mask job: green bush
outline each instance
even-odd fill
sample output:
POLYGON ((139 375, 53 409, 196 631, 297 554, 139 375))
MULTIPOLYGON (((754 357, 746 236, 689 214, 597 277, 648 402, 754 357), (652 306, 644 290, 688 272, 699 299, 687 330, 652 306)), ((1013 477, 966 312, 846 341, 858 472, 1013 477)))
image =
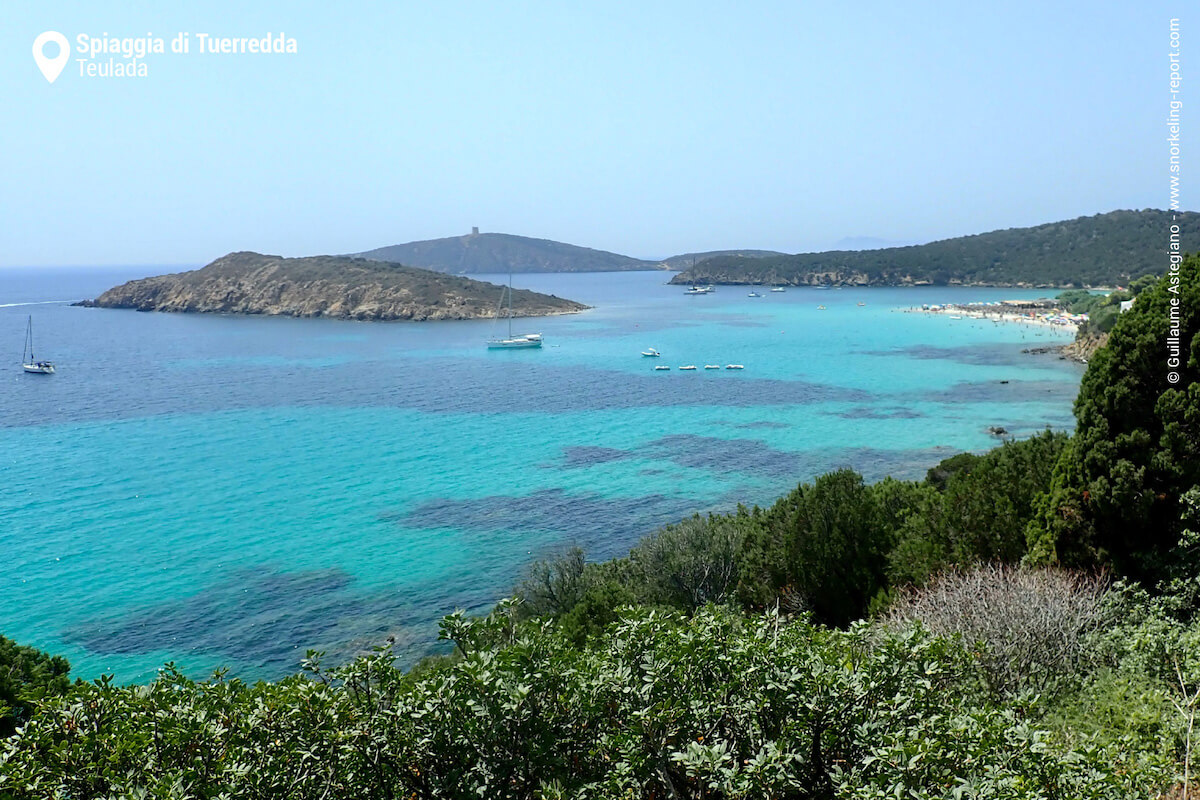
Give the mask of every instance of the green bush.
POLYGON ((455 616, 444 624, 463 656, 413 677, 397 671, 384 651, 330 672, 311 662, 309 676, 251 686, 219 677, 197 684, 168 667, 149 687, 118 687, 105 680, 80 685, 42 709, 21 734, 0 745, 0 796, 25 797, 497 798, 684 798, 949 797, 1145 797, 1164 777, 1117 751, 1085 746, 1068 752, 1014 715, 963 689, 973 671, 970 654, 953 643, 915 630, 873 641, 864 625, 842 633, 770 614, 752 619, 711 607, 689 617, 650 610, 625 610, 600 640, 582 649, 545 623, 518 620, 508 602, 486 619, 455 616))
POLYGON ((69 663, 64 657, 47 655, 31 647, 20 645, 0 635, 0 739, 11 735, 17 726, 27 721, 44 698, 62 694, 69 685, 69 663))
POLYGON ((877 499, 860 475, 847 469, 819 476, 812 485, 803 485, 781 500, 765 513, 762 525, 747 536, 739 593, 742 601, 751 607, 764 608, 781 599, 794 610, 810 610, 818 621, 842 626, 865 615, 872 598, 886 586, 887 555, 891 548, 892 531, 883 524, 877 499))

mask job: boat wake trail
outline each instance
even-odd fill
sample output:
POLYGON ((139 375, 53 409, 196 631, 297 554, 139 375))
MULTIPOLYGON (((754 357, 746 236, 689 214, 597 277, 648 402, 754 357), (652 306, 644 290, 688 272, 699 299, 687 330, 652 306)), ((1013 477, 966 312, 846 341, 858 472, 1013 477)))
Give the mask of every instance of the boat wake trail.
POLYGON ((49 301, 36 301, 12 303, 0 303, 0 308, 16 307, 47 304, 68 304, 74 302, 70 300, 53 300, 49 301))

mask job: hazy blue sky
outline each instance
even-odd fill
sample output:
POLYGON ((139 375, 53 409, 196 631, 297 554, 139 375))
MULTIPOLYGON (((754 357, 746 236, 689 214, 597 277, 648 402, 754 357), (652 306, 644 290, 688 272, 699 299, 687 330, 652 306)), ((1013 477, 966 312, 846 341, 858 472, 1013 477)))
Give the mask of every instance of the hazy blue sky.
MULTIPOLYGON (((750 247, 793 252, 826 249, 845 236, 919 241, 1040 223, 1116 209, 1166 206, 1167 25, 1185 3, 975 3, 631 2, 216 2, 196 3, 6 0, 0 12, 0 265, 85 264, 201 264, 234 249, 298 255, 357 251, 400 242, 468 233, 470 228, 548 238, 650 258, 691 250, 750 247), (51 86, 33 64, 32 40, 44 30, 124 37, 192 32, 192 54, 148 56, 146 78, 82 78, 74 61, 51 86), (193 34, 263 37, 269 31, 297 39, 295 55, 200 55, 193 34)), ((1185 67, 1200 64, 1200 29, 1182 18, 1185 67)), ((1184 88, 1200 108, 1200 67, 1184 88)))

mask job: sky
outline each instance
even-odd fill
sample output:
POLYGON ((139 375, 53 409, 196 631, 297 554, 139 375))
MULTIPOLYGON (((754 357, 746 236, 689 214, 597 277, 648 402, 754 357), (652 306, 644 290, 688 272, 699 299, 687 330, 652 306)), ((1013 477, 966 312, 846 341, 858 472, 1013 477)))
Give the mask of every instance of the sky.
MULTIPOLYGON (((1200 17, 1193 47, 1187 4, 1159 2, 857 3, 644 0, 636 2, 212 2, 6 0, 0 7, 0 266, 203 264, 230 251, 248 250, 292 256, 350 252, 479 230, 545 238, 652 259, 683 252, 735 248, 814 252, 858 236, 910 244, 1117 210, 1166 207, 1169 20, 1180 17, 1183 64, 1200 63, 1200 17), (77 53, 81 33, 92 39, 157 37, 168 52, 144 56, 142 77, 88 77, 79 71, 108 64, 109 54, 77 53), (199 53, 200 35, 295 39, 295 53, 199 53), (49 84, 33 59, 33 40, 48 29, 64 33, 72 51, 61 75, 49 84), (187 32, 189 53, 170 53, 172 37, 187 32)), ((1184 115, 1184 153, 1195 146, 1184 115)))

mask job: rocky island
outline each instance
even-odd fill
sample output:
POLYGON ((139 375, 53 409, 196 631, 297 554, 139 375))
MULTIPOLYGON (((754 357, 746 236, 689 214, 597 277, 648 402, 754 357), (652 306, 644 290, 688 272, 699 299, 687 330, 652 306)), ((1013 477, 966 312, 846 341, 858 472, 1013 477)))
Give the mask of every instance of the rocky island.
MULTIPOLYGON (((216 260, 201 269, 129 281, 76 305, 170 312, 252 314, 368 320, 459 320, 496 317, 504 287, 389 262, 342 256, 292 258, 248 252, 234 252, 216 260)), ((578 312, 588 307, 569 300, 525 290, 513 290, 512 316, 543 316, 578 312)))

